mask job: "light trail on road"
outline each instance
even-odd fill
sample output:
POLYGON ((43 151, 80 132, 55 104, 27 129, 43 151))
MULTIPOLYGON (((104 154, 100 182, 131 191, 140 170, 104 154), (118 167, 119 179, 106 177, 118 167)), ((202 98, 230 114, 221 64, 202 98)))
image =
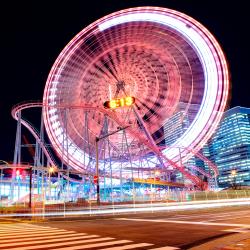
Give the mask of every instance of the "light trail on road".
POLYGON ((180 221, 174 220, 156 219, 146 219, 128 218, 118 218, 114 220, 118 220, 125 221, 144 222, 163 223, 167 223, 184 224, 198 225, 211 226, 223 226, 223 227, 227 226, 234 227, 245 228, 249 229, 250 227, 250 225, 248 224, 227 223, 206 222, 202 221, 190 221, 178 220, 180 221))
POLYGON ((106 206, 92 207, 91 208, 79 211, 61 211, 53 212, 25 213, 17 214, 19 213, 9 214, 1 214, 0 217, 57 217, 64 216, 62 217, 75 216, 80 216, 87 215, 91 216, 100 215, 109 215, 130 213, 139 212, 153 212, 168 211, 187 210, 202 209, 223 207, 234 206, 241 206, 250 205, 250 198, 240 198, 238 199, 216 200, 204 201, 184 202, 176 204, 162 203, 157 206, 153 206, 152 204, 140 204, 141 207, 136 207, 133 205, 127 205, 127 207, 123 207, 115 206, 107 208, 106 206))

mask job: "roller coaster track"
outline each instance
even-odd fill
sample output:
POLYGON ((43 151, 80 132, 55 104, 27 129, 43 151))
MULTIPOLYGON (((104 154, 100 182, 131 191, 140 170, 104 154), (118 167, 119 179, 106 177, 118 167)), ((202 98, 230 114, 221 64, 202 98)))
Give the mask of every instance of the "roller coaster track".
MULTIPOLYGON (((28 121, 25 118, 24 120, 21 116, 21 124, 25 126, 31 133, 39 144, 48 160, 48 161, 50 165, 54 165, 56 166, 57 164, 53 157, 51 153, 44 145, 44 143, 42 143, 39 133, 35 127, 28 121)), ((42 103, 43 102, 23 102, 14 106, 11 111, 12 117, 18 121, 20 111, 30 108, 36 108, 36 107, 40 108, 43 106, 42 103)))
POLYGON ((196 170, 205 176, 209 178, 216 178, 218 176, 219 172, 217 166, 213 163, 206 157, 200 153, 198 152, 193 152, 195 151, 187 147, 175 146, 163 146, 159 148, 161 149, 161 150, 173 148, 181 149, 190 153, 193 155, 194 155, 205 162, 206 162, 209 167, 210 168, 212 169, 214 173, 213 176, 198 167, 192 166, 190 166, 190 167, 196 170))
MULTIPOLYGON (((115 112, 109 110, 102 107, 81 104, 69 105, 47 105, 40 101, 32 101, 30 102, 23 102, 18 104, 13 107, 11 113, 13 118, 18 121, 20 112, 25 109, 34 108, 45 108, 43 107, 62 109, 80 109, 88 111, 92 110, 101 112, 106 115, 117 123, 121 127, 126 127, 127 125, 126 131, 132 136, 138 139, 142 143, 155 153, 155 154, 180 172, 188 179, 198 187, 202 188, 204 185, 203 181, 198 177, 190 173, 182 166, 181 166, 174 161, 168 158, 163 154, 161 149, 151 143, 148 139, 144 138, 141 134, 132 128, 129 124, 125 124, 116 116, 115 112)), ((30 131, 39 144, 48 160, 51 165, 56 165, 56 162, 53 157, 50 151, 47 149, 42 141, 38 132, 33 126, 33 125, 26 120, 20 117, 21 123, 23 125, 30 131)), ((209 166, 213 169, 215 177, 218 175, 218 171, 217 167, 213 164, 205 157, 198 153, 195 154, 199 157, 207 162, 209 166)), ((202 170, 196 169, 196 170, 210 178, 212 177, 207 173, 202 170)), ((191 149, 185 149, 189 152, 193 153, 191 149)))

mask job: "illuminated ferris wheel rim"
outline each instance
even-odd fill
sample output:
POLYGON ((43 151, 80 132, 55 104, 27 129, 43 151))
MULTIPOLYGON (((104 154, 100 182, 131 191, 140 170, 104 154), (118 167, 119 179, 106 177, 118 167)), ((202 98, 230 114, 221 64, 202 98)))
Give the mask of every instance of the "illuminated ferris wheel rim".
MULTIPOLYGON (((227 64, 221 48, 211 33, 201 24, 192 18, 180 12, 169 9, 157 7, 137 7, 116 12, 106 16, 98 20, 84 29, 77 35, 76 35, 60 54, 52 68, 47 81, 44 93, 44 103, 49 102, 49 90, 51 86, 52 77, 57 69, 57 75, 64 67, 67 61, 80 45, 82 41, 82 37, 87 34, 97 32, 101 32, 117 25, 132 22, 151 22, 167 26, 173 29, 179 33, 191 44, 198 56, 201 62, 205 79, 204 94, 200 108, 194 120, 191 125, 187 130, 174 144, 175 148, 164 150, 165 157, 172 159, 176 157, 179 153, 177 147, 194 147, 197 152, 203 146, 213 133, 219 122, 226 105, 229 88, 229 81, 227 64)), ((45 124, 49 137, 56 145, 62 145, 61 139, 55 135, 54 130, 49 119, 48 110, 44 109, 45 124)), ((76 165, 81 164, 82 153, 75 154, 76 165)), ((71 139, 67 138, 69 144, 74 143, 71 139)), ((57 147, 57 151, 60 155, 60 151, 57 147)), ((52 88, 56 88, 55 84, 52 88)))

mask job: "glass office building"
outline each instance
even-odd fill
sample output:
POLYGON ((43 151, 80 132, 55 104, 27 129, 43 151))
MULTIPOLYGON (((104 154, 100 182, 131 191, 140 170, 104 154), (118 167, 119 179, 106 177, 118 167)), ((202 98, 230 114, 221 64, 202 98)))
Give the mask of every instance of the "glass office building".
POLYGON ((213 162, 218 166, 219 172, 218 183, 219 187, 225 188, 232 186, 250 186, 250 109, 237 106, 225 112, 222 120, 216 132, 213 136, 209 141, 207 146, 208 152, 208 156, 212 162, 213 162))
POLYGON ((196 116, 196 115, 199 110, 200 106, 196 104, 189 104, 180 102, 176 110, 172 117, 170 117, 164 125, 164 130, 165 144, 170 146, 171 145, 180 138, 189 127, 192 122, 196 116))
MULTIPOLYGON (((185 132, 189 127, 192 122, 196 116, 196 115, 199 110, 200 106, 196 104, 189 104, 181 102, 176 109, 175 113, 170 117, 164 125, 164 129, 165 145, 170 146, 180 138, 185 132)), ((203 168, 205 163, 196 157, 192 157, 187 161, 189 162, 182 162, 190 172, 197 174, 197 171, 190 167, 193 166, 198 166, 203 168)), ((175 181, 179 182, 183 182, 183 177, 181 173, 177 171, 177 172, 174 173, 172 177, 175 181)))
MULTIPOLYGON (((219 170, 218 183, 219 187, 225 188, 233 186, 250 186, 250 108, 234 107, 224 113, 222 120, 216 132, 200 152, 201 153, 217 165, 219 170)), ((180 137, 185 132, 198 109, 198 105, 191 105, 190 109, 188 113, 185 112, 186 104, 181 103, 178 110, 168 121, 164 126, 165 140, 166 145, 170 145, 180 137)), ((209 171, 206 163, 196 157, 192 157, 187 163, 183 163, 188 167, 190 165, 194 165, 209 171)), ((176 179, 181 181, 182 175, 177 174, 176 179)))

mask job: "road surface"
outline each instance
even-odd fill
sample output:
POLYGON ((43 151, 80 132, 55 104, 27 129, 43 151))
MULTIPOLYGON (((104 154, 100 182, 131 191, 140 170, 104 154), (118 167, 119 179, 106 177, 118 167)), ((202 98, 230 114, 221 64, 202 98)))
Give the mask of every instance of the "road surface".
POLYGON ((14 222, 10 220, 3 221, 0 225, 0 249, 30 250, 33 249, 63 249, 67 250, 84 249, 104 249, 112 250, 135 249, 156 249, 160 250, 190 249, 205 243, 220 239, 226 236, 247 235, 250 231, 250 206, 243 206, 241 207, 227 207, 208 209, 201 209, 185 211, 172 211, 158 212, 143 214, 131 214, 112 216, 107 216, 100 218, 95 218, 91 217, 82 219, 72 219, 55 221, 35 222, 14 222))

